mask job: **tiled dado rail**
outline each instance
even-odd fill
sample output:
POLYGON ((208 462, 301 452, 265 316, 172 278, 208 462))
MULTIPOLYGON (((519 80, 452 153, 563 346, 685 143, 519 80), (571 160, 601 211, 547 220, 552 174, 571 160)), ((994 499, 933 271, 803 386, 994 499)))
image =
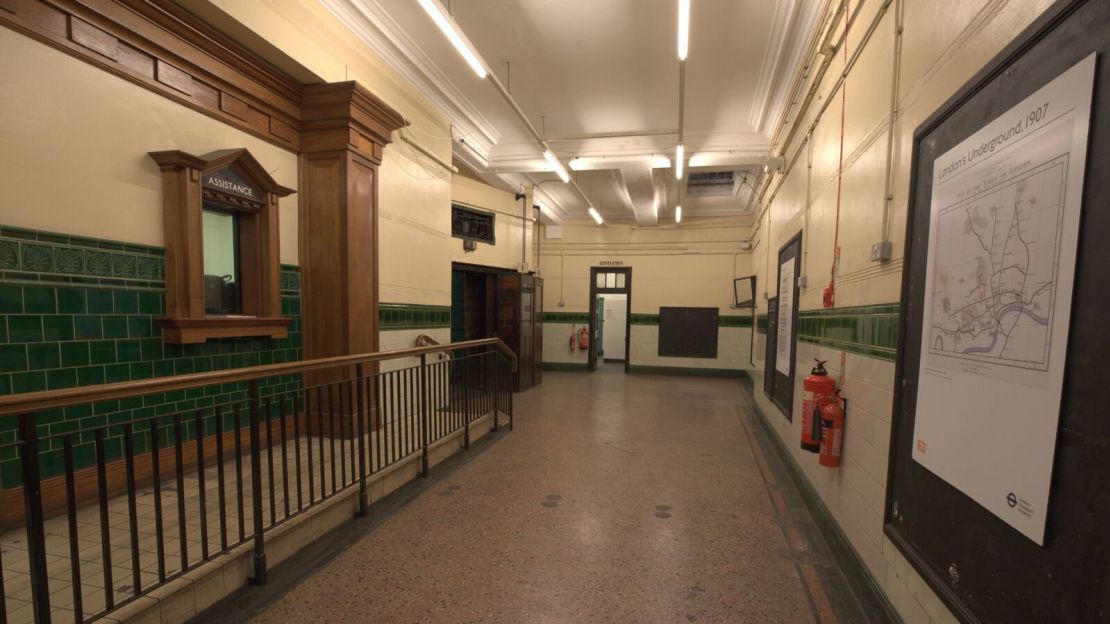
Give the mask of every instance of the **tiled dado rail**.
MULTIPOLYGON (((574 324, 589 324, 589 313, 565 312, 544 312, 544 322, 551 323, 574 324)), ((718 327, 751 327, 752 321, 751 316, 721 315, 718 320, 718 327)), ((659 314, 632 313, 631 318, 631 325, 659 325, 659 314)))
MULTIPOLYGON (((0 395, 293 361, 301 359, 300 276, 296 266, 283 266, 280 279, 283 314, 292 318, 287 339, 231 338, 186 345, 163 343, 156 319, 164 313, 164 251, 159 248, 0 226, 0 395)), ((195 409, 246 396, 246 384, 229 383, 217 388, 169 392, 152 397, 111 401, 38 413, 40 436, 126 421, 148 415, 195 409)), ((19 462, 10 448, 7 455, 0 455, 0 488, 10 488, 20 483, 19 462)), ((265 396, 298 386, 300 376, 283 376, 262 380, 259 392, 265 396)), ((63 471, 60 448, 47 448, 41 453, 44 478, 63 471)), ((81 438, 74 447, 77 467, 93 463, 93 440, 81 438)), ((16 418, 0 418, 0 442, 14 441, 16 418)), ((107 448, 109 460, 121 456, 121 437, 109 437, 107 448)))
MULTIPOLYGON (((164 251, 160 248, 0 226, 0 395, 301 360, 300 275, 296 266, 281 266, 282 313, 293 318, 286 339, 252 338, 224 339, 189 345, 164 344, 155 318, 164 313, 164 251)), ((39 415, 40 434, 46 435, 176 411, 205 407, 246 396, 244 384, 225 384, 218 392, 189 390, 150 397, 63 409, 39 415)), ((450 327, 450 307, 382 303, 379 309, 380 326, 383 331, 450 327)), ((17 458, 0 455, 0 488, 10 488, 21 482, 17 458)), ((259 387, 263 396, 297 387, 299 376, 266 379, 259 387)), ((44 478, 61 472, 63 460, 58 449, 43 450, 44 478)), ((91 440, 82 440, 74 449, 78 468, 94 461, 91 440)), ((14 440, 15 418, 0 418, 0 443, 14 440)), ((109 439, 109 458, 120 456, 119 438, 109 439)))
MULTIPOLYGON (((799 311, 798 337, 800 341, 894 362, 897 348, 899 309, 899 304, 878 305, 799 311)), ((757 316, 757 332, 767 333, 767 314, 757 316)))

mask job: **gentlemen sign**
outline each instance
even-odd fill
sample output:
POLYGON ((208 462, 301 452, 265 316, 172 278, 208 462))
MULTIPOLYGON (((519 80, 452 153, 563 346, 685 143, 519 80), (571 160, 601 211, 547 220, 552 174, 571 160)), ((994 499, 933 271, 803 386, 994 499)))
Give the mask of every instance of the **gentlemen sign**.
POLYGON ((212 190, 257 202, 261 201, 261 192, 252 186, 240 176, 230 167, 203 173, 202 183, 204 187, 212 190))

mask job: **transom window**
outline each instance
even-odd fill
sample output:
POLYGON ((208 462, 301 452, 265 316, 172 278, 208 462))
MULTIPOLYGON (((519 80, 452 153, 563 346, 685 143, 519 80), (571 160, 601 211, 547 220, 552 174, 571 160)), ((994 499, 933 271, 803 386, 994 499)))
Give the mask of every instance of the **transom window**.
POLYGON ((598 272, 596 275, 596 288, 625 288, 626 274, 623 272, 598 272))

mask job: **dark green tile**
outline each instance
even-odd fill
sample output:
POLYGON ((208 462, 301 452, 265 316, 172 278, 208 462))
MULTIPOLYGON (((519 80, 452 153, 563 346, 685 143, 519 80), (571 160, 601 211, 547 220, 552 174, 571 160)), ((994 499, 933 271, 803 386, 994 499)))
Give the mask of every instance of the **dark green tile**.
POLYGON ((33 372, 13 373, 11 377, 12 394, 27 392, 46 390, 46 379, 44 371, 31 371, 33 372))
POLYGON ((105 367, 105 381, 108 383, 128 381, 130 380, 130 370, 128 364, 114 364, 105 367))
POLYGON ((91 314, 109 314, 113 312, 113 302, 112 291, 100 289, 90 289, 86 291, 87 307, 87 311, 91 314))
POLYGON ((12 342, 40 342, 42 339, 42 317, 38 315, 13 315, 8 317, 9 340, 12 342))
POLYGON ((137 340, 121 340, 116 343, 117 351, 117 359, 120 363, 137 361, 141 359, 141 341, 137 340))
POLYGON ((28 365, 26 345, 20 344, 12 345, 0 345, 0 371, 7 372, 23 371, 27 369, 28 365))
POLYGON ((174 375, 174 364, 173 360, 161 360, 153 362, 153 374, 157 377, 174 375))
POLYGON ((87 342, 66 342, 60 344, 61 361, 61 365, 66 367, 75 366, 87 366, 89 363, 89 346, 87 342))
POLYGON ((147 315, 158 315, 162 314, 162 310, 164 294, 160 292, 140 292, 138 295, 139 313, 147 315))
POLYGON ((4 373, 0 373, 0 396, 7 395, 12 393, 11 384, 11 375, 4 373))
POLYGON ((77 369, 78 380, 78 384, 82 386, 89 385, 101 384, 105 382, 105 374, 104 367, 100 366, 90 366, 77 369))
POLYGON ((32 369, 40 370, 57 368, 59 365, 59 351, 58 344, 53 342, 47 343, 35 343, 27 345, 27 356, 28 366, 32 369))
POLYGON ((128 316, 128 335, 132 338, 146 338, 152 336, 152 322, 151 317, 143 315, 128 316))
POLYGON ((96 315, 75 315, 74 321, 75 338, 79 340, 87 340, 98 339, 102 337, 101 317, 96 315))
POLYGON ((106 316, 102 317, 103 338, 127 338, 127 316, 106 316))
POLYGON ((145 379, 154 377, 152 363, 150 362, 135 362, 130 365, 130 371, 131 379, 145 379))
POLYGON ((57 288, 57 304, 59 313, 80 314, 84 314, 86 311, 85 290, 77 288, 57 288))
POLYGON ((111 340, 90 341, 90 362, 93 364, 109 364, 117 362, 115 341, 111 340))
POLYGON ((139 310, 138 305, 138 293, 134 291, 120 290, 115 290, 113 294, 114 303, 113 310, 115 314, 137 314, 139 310))
POLYGON ((42 323, 43 327, 43 340, 55 340, 59 341, 70 340, 74 339, 74 332, 73 317, 70 315, 49 315, 43 317, 42 323))
POLYGON ((47 385, 48 389, 56 389, 72 387, 77 385, 77 376, 75 368, 62 368, 48 371, 47 372, 47 385))
POLYGON ((55 293, 54 289, 50 287, 38 286, 23 286, 23 293, 25 313, 37 313, 52 314, 57 312, 55 293))
POLYGON ((22 287, 8 284, 0 284, 0 313, 7 314, 18 314, 24 312, 23 306, 22 287))
POLYGON ((174 362, 175 374, 186 374, 195 372, 195 367, 192 359, 179 359, 174 362))

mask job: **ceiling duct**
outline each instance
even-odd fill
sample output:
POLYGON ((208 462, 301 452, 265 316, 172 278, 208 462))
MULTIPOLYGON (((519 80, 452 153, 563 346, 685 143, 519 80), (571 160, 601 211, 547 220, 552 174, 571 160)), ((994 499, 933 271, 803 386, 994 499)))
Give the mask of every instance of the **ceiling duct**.
POLYGON ((690 173, 687 178, 685 196, 690 197, 726 197, 735 196, 737 189, 737 179, 734 171, 722 171, 720 172, 704 172, 690 173))

